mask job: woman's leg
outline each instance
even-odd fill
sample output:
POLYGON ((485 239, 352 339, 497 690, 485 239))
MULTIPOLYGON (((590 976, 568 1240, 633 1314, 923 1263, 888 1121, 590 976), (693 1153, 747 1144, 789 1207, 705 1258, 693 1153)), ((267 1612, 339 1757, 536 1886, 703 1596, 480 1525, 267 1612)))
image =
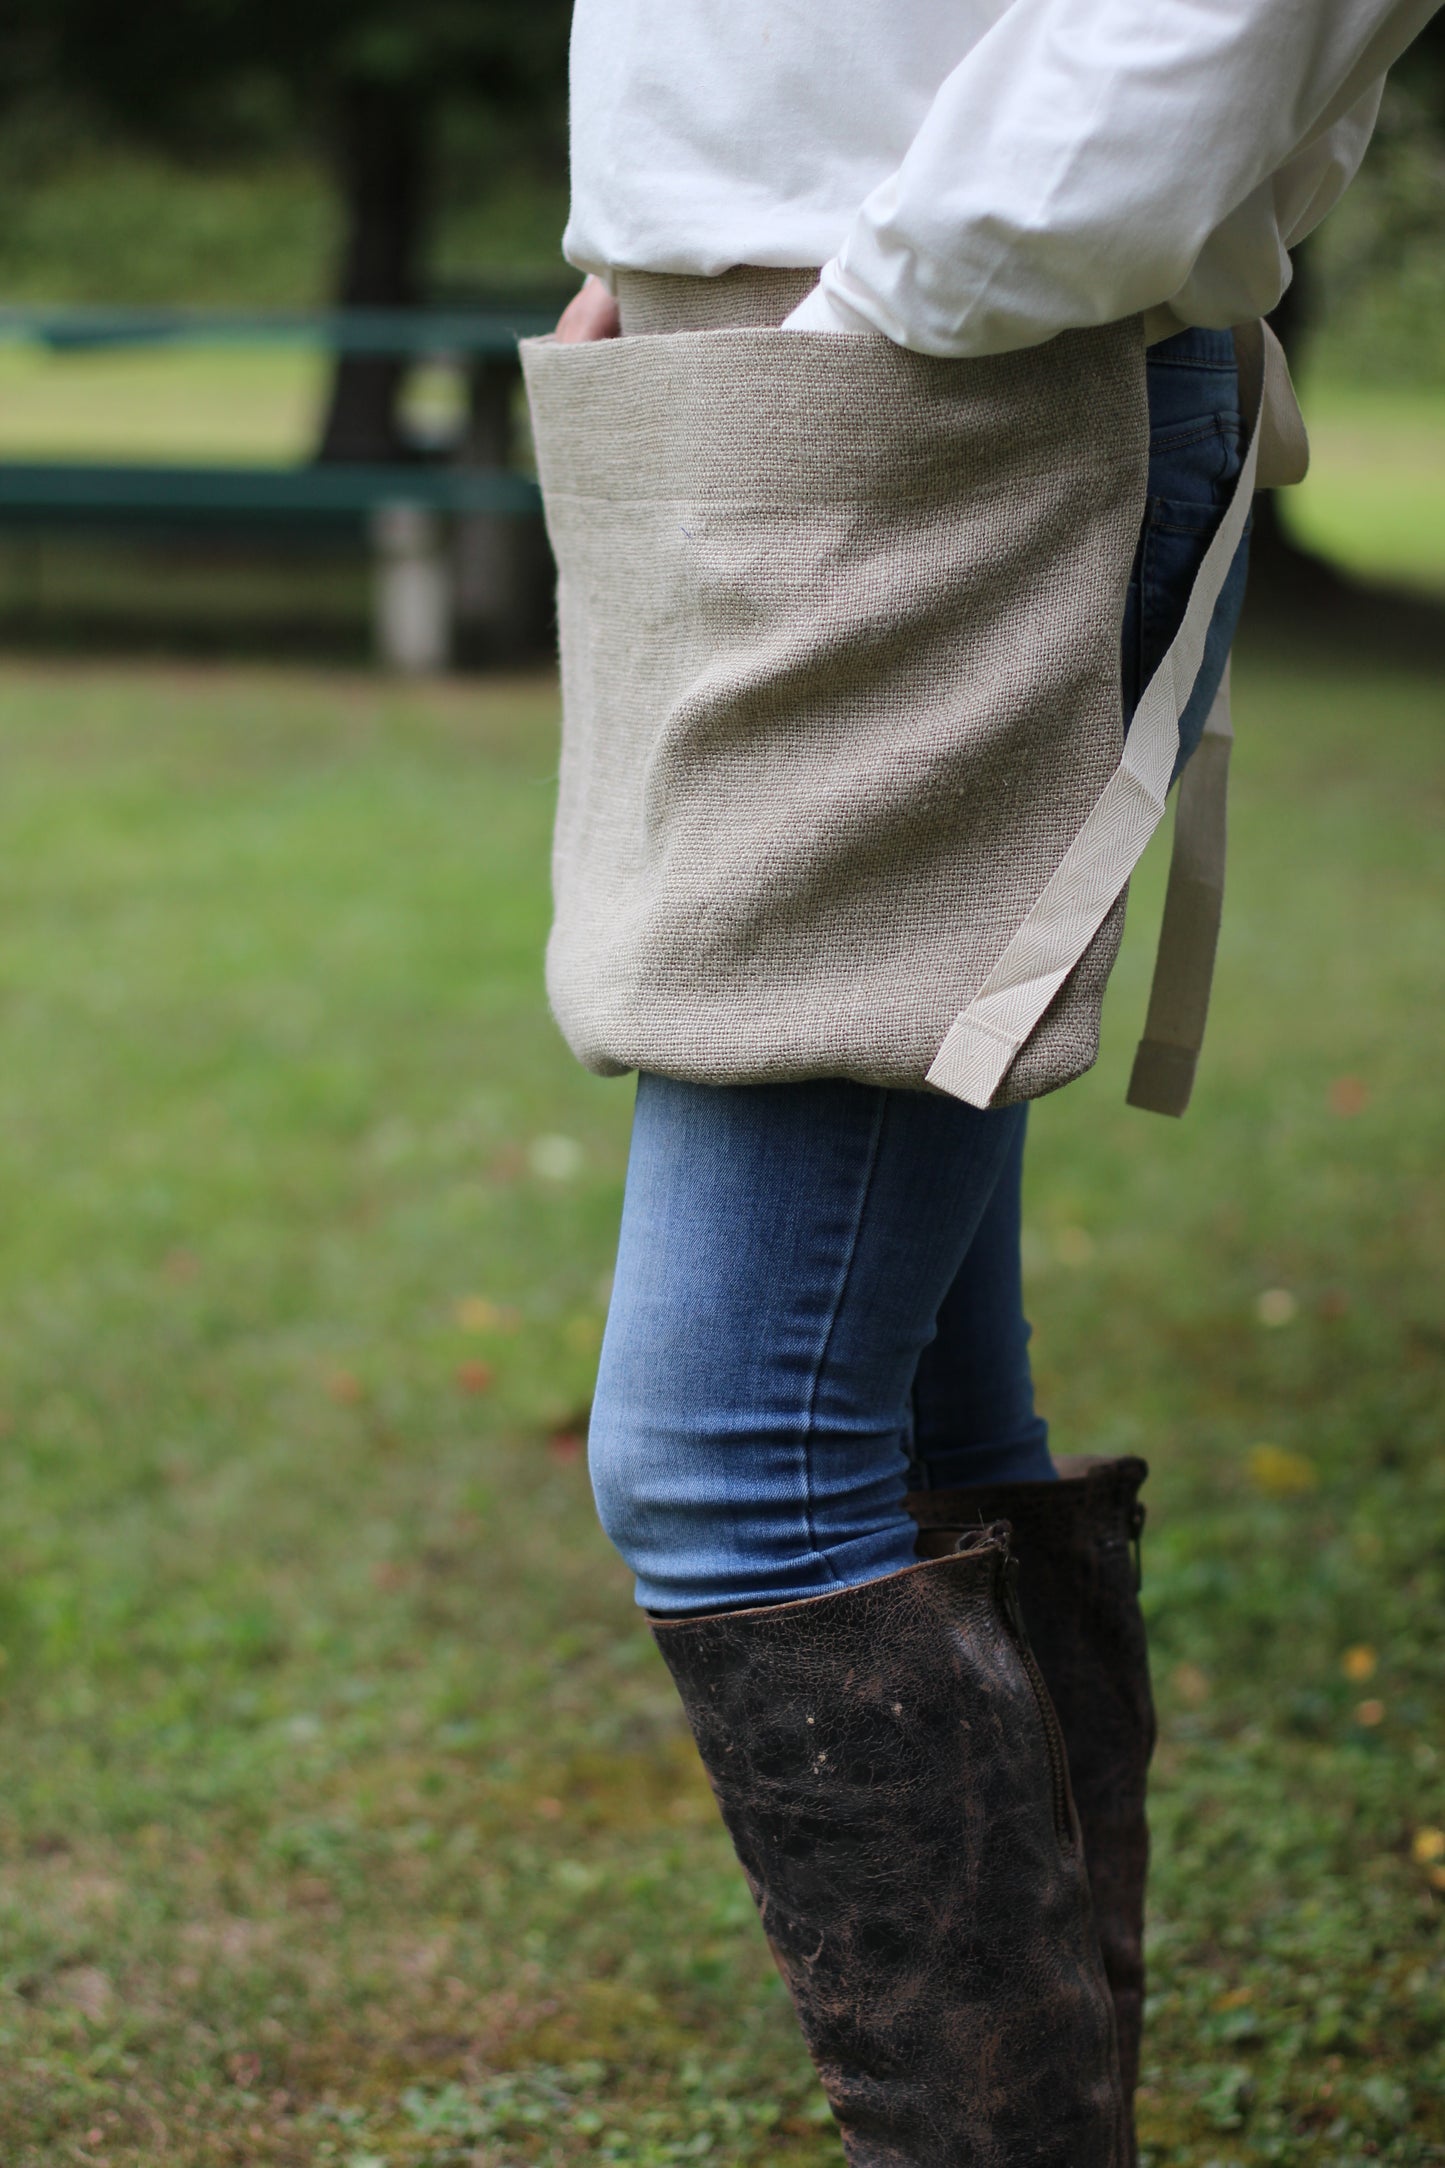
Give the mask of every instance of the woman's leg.
MULTIPOLYGON (((915 1391, 913 1489, 918 1492, 1049 1479, 1056 1474, 1048 1449, 1047 1427, 1034 1410, 1020 1267, 1021 1190, 1024 1138, 1022 1126, 953 1286, 940 1306, 937 1335, 921 1356, 915 1391)), ((1230 334, 1192 329, 1152 348, 1148 362, 1151 450, 1148 503, 1127 595, 1122 641, 1122 699, 1128 717, 1179 628, 1193 581, 1235 481, 1242 459, 1238 377, 1230 334)), ((1181 723, 1176 778, 1196 748, 1219 689, 1242 607, 1249 553, 1247 537, 1240 545, 1212 619, 1201 668, 1181 723)))
POLYGON ((603 1351, 589 1448, 600 1513, 637 1580, 842 2134, 847 2160, 864 2168, 955 2168, 962 2160, 1029 2161, 1037 2168, 1123 2168, 1127 2132, 1114 2031, 1057 1725, 1022 1646, 1003 1528, 973 1530, 922 1564, 904 1499, 912 1390, 920 1357, 1023 1128, 1020 1111, 980 1112, 940 1096, 828 1082, 726 1089, 640 1079, 614 1296, 603 1351))
MULTIPOLYGON (((1006 1168, 1017 1168, 1023 1110, 980 1112, 945 1097, 830 1081, 735 1088, 697 1086, 644 1075, 639 1087, 613 1301, 604 1342, 589 1446, 601 1521, 638 1578, 638 1601, 659 1615, 788 1602, 898 1571, 914 1561, 914 1527, 903 1507, 918 1366, 1006 1168)), ((1021 1347, 1023 1326, 995 1301, 1000 1344, 1021 1347)))
POLYGON ((1047 1424, 1036 1414, 1028 1349, 1030 1330, 1023 1308, 1021 1253, 1021 1206, 1026 1109, 1021 1107, 1005 1161, 971 1243, 939 1310, 935 1336, 921 1354, 913 1392, 913 1461, 909 1485, 918 1492, 972 1485, 1051 1480, 1056 1472, 1049 1454, 1047 1424))
MULTIPOLYGON (((1028 2158, 1044 2168, 1116 2168, 1133 2150, 1094 1928, 1081 1898, 1083 1860, 1055 1716, 1021 1645, 989 1490, 1034 1522, 1022 1543, 1026 1609, 1064 1629, 1045 1666, 1087 1719, 1111 1813, 1091 1814, 1088 1854, 1132 2081, 1137 2044, 1137 1914, 1143 1883, 1142 1779, 1152 1726, 1128 1557, 1142 1464, 1051 1483, 1046 1440, 1033 1412, 1017 1277, 1021 1115, 1007 1134, 952 1125, 946 1102, 830 1084, 704 1096, 645 1079, 594 1437, 594 1474, 603 1518, 632 1563, 837 2114, 850 2160, 948 2168, 962 2157, 1028 2158), (933 1562, 916 1567, 897 1494, 909 1436, 925 1482, 933 1562), (997 2083, 986 2096, 966 2078, 986 2066, 997 2083)), ((1193 333, 1150 362, 1156 465, 1125 635, 1125 705, 1132 704, 1236 462, 1228 353, 1193 333)), ((1240 550, 1180 739, 1190 751, 1217 682, 1244 579, 1240 550)))
MULTIPOLYGON (((923 1526, 924 1553, 944 1556, 964 1530, 1002 1519, 1012 1525, 1023 1611, 1064 1735, 1091 1880, 1095 1919, 1114 2000, 1123 2084, 1131 2097, 1138 2077, 1144 1988, 1143 1915, 1148 1856, 1146 1785, 1155 1727, 1134 1553, 1144 1516, 1138 1490, 1148 1470, 1140 1459, 1049 1464, 1043 1426, 1033 1415, 1025 1327, 1018 1289, 1019 1163, 1001 1177, 957 1281, 941 1307, 938 1336, 921 1361, 917 1389, 913 1509, 923 1526), (1030 1472, 1016 1458, 1032 1436, 1041 1465, 1030 1472)), ((1127 598, 1122 647, 1124 706, 1129 714, 1179 628, 1192 582, 1238 472, 1242 453, 1237 374, 1229 334, 1191 330, 1152 350, 1148 366, 1151 436, 1149 499, 1127 598)), ((1241 609, 1248 565, 1248 537, 1240 545, 1214 614, 1199 675, 1181 723, 1176 777, 1197 745, 1220 685, 1241 609)))

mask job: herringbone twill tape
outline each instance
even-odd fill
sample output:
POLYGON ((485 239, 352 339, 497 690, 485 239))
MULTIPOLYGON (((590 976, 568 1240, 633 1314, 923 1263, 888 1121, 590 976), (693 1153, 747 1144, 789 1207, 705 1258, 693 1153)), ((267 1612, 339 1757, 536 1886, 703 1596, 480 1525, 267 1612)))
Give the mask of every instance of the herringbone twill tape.
MULTIPOLYGON (((1235 491, 1200 567, 1179 632, 1140 698, 1122 761, 978 992, 952 1026, 928 1072, 928 1081, 975 1105, 986 1105, 1109 913, 1161 818, 1179 744, 1179 722, 1197 677, 1214 608, 1243 533, 1261 459, 1261 421, 1288 383, 1281 351, 1269 328, 1257 323, 1235 333, 1250 437, 1235 491)), ((1207 924, 1211 903, 1207 883, 1183 879, 1183 863, 1171 885, 1173 951, 1204 974, 1192 1001, 1172 1004, 1157 976, 1148 1029, 1130 1086, 1131 1103, 1178 1114, 1187 1102, 1198 1038, 1163 1053, 1160 1018, 1187 1013, 1202 1033, 1215 945, 1211 927, 1205 956, 1192 934, 1179 935, 1178 913, 1207 924)), ((1186 859, 1194 853, 1200 825, 1211 834, 1216 897, 1222 882, 1224 761, 1214 764, 1212 745, 1200 772, 1218 805, 1194 809, 1178 836, 1186 859)), ((1227 707, 1212 735, 1228 744, 1227 707)))
MULTIPOLYGON (((582 1062, 604 1074, 636 1067, 710 1083, 832 1075, 900 1085, 934 1084, 980 1103, 1037 1095, 1079 1073, 1095 1058, 1099 1002, 1119 937, 1125 871, 1089 887, 1093 927, 1022 1032, 1026 1000, 980 1014, 975 1007, 1121 766, 1118 629, 1146 483, 1148 424, 1138 323, 1073 334, 1020 354, 962 363, 908 353, 881 339, 775 330, 801 286, 796 274, 743 281, 635 280, 623 292, 629 336, 584 346, 527 341, 523 351, 559 584, 565 724, 547 982, 562 1029, 582 1062), (969 1012, 1004 1053, 987 1079, 974 1054, 951 1066, 969 1012), (706 330, 664 329, 697 285, 709 288, 706 330), (655 333, 630 330, 644 285, 655 333)), ((1116 790, 1108 873, 1152 823, 1147 806, 1116 790)), ((1026 971, 1034 992, 1054 966, 1034 958, 1026 971)))

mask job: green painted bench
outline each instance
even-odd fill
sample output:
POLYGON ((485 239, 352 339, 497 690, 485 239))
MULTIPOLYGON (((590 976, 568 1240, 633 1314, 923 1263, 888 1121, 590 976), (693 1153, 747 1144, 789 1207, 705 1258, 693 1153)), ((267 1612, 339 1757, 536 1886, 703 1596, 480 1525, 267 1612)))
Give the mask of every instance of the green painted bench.
POLYGON ((335 353, 448 360, 467 370, 473 398, 468 460, 367 465, 320 463, 282 466, 76 460, 0 460, 0 530, 239 530, 363 531, 375 551, 374 616, 378 653, 392 667, 417 671, 444 668, 451 655, 458 569, 469 569, 475 615, 478 594, 500 628, 537 615, 538 581, 547 579, 538 490, 532 478, 506 464, 519 338, 551 327, 563 295, 546 296, 432 309, 249 313, 181 309, 0 306, 0 342, 26 341, 57 353, 96 352, 126 347, 195 345, 312 347, 335 353))
POLYGON ((230 527, 245 519, 288 521, 307 517, 349 526, 385 507, 401 504, 432 513, 522 515, 536 513, 540 497, 532 478, 510 470, 398 465, 256 466, 0 461, 0 525, 79 525, 198 522, 230 527))

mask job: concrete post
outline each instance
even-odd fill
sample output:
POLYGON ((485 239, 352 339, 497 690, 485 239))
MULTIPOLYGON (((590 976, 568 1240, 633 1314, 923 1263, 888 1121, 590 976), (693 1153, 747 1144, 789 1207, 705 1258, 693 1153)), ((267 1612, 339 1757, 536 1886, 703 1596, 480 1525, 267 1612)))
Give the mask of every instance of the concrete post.
POLYGON ((379 508, 370 523, 374 556, 373 622, 377 658, 388 668, 409 675, 445 672, 452 660, 452 582, 442 521, 437 514, 413 505, 399 503, 379 508))

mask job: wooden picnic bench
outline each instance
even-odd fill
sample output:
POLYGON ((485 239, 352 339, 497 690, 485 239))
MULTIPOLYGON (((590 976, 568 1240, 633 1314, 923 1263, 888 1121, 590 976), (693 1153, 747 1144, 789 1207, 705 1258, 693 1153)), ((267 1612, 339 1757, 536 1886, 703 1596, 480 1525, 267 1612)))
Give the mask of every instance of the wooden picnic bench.
POLYGON ((459 457, 368 466, 317 461, 283 466, 77 460, 0 460, 0 529, 260 530, 364 532, 374 552, 374 622, 378 653, 390 666, 406 670, 442 669, 451 657, 458 576, 470 581, 472 614, 491 617, 500 647, 523 617, 535 618, 537 581, 548 578, 536 481, 511 464, 511 409, 519 372, 517 339, 555 323, 558 297, 427 309, 244 313, 212 310, 0 306, 0 341, 26 340, 58 353, 99 352, 123 347, 196 345, 321 347, 329 352, 449 361, 467 372, 470 413, 459 457))

